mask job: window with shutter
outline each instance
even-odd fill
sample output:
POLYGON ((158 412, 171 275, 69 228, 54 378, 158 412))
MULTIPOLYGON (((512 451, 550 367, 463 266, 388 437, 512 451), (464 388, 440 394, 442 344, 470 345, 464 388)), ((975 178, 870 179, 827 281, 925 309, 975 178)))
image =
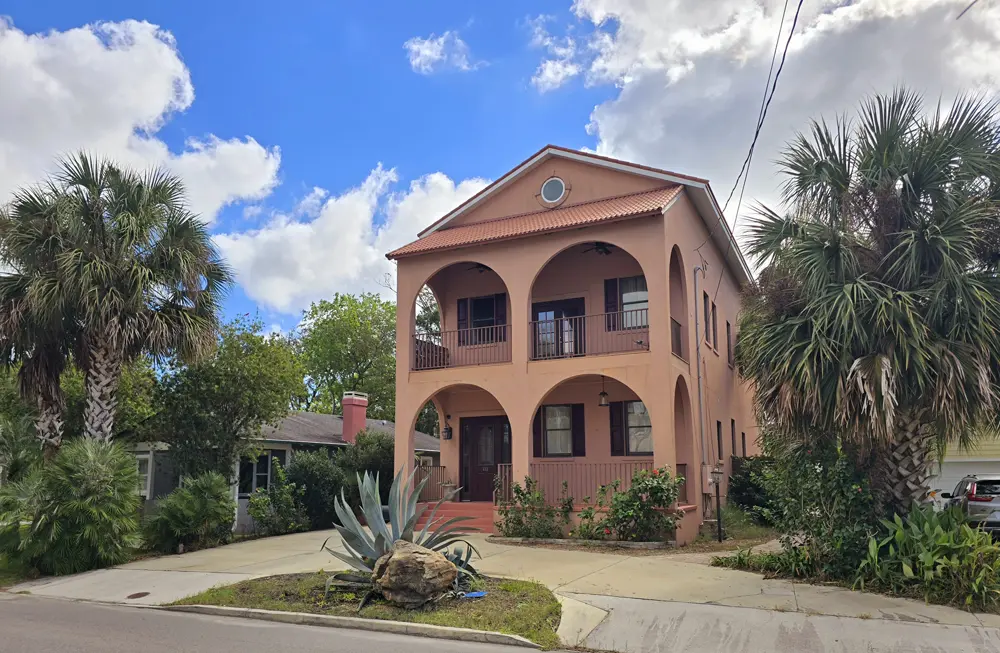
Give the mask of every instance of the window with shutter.
POLYGON ((470 298, 463 298, 458 300, 457 318, 459 334, 459 346, 465 346, 498 342, 505 342, 507 337, 506 322, 507 318, 506 293, 470 298))
POLYGON ((606 279, 604 283, 605 289, 606 331, 615 331, 619 330, 619 317, 618 313, 620 309, 619 304, 619 281, 616 277, 615 279, 606 279))
POLYGON ((585 409, 584 404, 572 404, 572 421, 571 425, 572 431, 572 455, 576 457, 586 457, 586 451, 585 409))
POLYGON ((736 428, 736 424, 735 419, 731 419, 731 455, 735 457, 737 455, 736 428))
POLYGON ((707 292, 703 292, 704 325, 704 335, 707 343, 711 344, 711 301, 707 292))
POLYGON ((626 443, 627 455, 650 455, 654 452, 651 432, 651 421, 645 405, 640 401, 625 402, 625 413, 627 433, 626 443))
POLYGON ((720 461, 724 459, 724 447, 722 429, 722 422, 717 420, 717 456, 720 461))
POLYGON ((611 456, 622 456, 626 455, 625 440, 625 421, 624 417, 625 407, 625 402, 611 402, 609 406, 610 424, 611 456))
POLYGON ((567 457, 573 455, 573 405, 549 405, 542 407, 543 453, 544 457, 567 457))

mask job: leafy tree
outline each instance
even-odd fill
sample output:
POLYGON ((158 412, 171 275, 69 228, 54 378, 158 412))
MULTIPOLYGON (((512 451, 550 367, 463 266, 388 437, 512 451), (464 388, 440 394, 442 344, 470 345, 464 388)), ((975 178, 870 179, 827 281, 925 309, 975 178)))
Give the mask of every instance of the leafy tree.
POLYGON ((935 454, 953 440, 965 446, 984 431, 995 432, 1000 406, 1000 303, 998 199, 1000 195, 1000 129, 995 102, 962 96, 948 109, 925 113, 919 96, 901 89, 863 102, 857 121, 813 122, 810 135, 799 134, 778 163, 786 179, 783 194, 790 212, 785 216, 763 207, 749 229, 750 252, 761 262, 759 284, 745 299, 736 354, 742 373, 753 381, 760 419, 794 440, 811 437, 840 438, 879 462, 871 476, 882 498, 902 514, 926 495, 935 454))
POLYGON ((358 486, 358 476, 362 476, 368 471, 373 477, 378 476, 380 495, 384 504, 387 500, 395 473, 394 464, 394 440, 392 436, 383 432, 365 430, 359 433, 354 444, 340 449, 333 460, 343 475, 343 490, 348 498, 348 503, 353 506, 360 505, 360 492, 358 486))
POLYGON ((227 478, 215 471, 187 480, 183 487, 176 488, 168 495, 157 502, 156 512, 143 523, 143 533, 146 544, 150 549, 167 553, 177 553, 183 550, 193 550, 215 546, 229 541, 234 515, 237 507, 227 478))
POLYGON ((33 421, 30 416, 26 415, 15 417, 0 413, 0 485, 21 480, 40 462, 42 455, 42 449, 36 436, 33 421))
POLYGON ((440 333, 441 327, 440 309, 436 298, 434 294, 428 286, 424 285, 418 294, 416 302, 416 326, 419 332, 431 334, 440 333))
POLYGON ((303 321, 301 342, 303 362, 310 386, 310 392, 319 400, 312 407, 323 407, 335 413, 340 413, 339 401, 345 391, 361 391, 369 394, 368 416, 374 419, 394 420, 395 400, 395 337, 396 307, 390 302, 384 301, 374 294, 367 293, 360 296, 336 294, 332 300, 314 303, 306 313, 303 321))
POLYGON ((338 468, 327 449, 321 449, 312 452, 308 451, 296 452, 288 466, 287 481, 299 488, 304 488, 301 501, 313 529, 331 528, 336 520, 334 500, 339 494, 341 488, 344 484, 344 475, 342 470, 338 468))
POLYGON ((32 200, 23 212, 16 205, 0 231, 6 261, 15 269, 0 285, 0 307, 9 299, 12 305, 27 307, 22 325, 41 329, 33 350, 45 359, 36 364, 29 354, 22 369, 35 372, 34 382, 27 384, 39 398, 40 420, 59 403, 49 387, 62 372, 70 348, 86 379, 85 435, 107 441, 114 435, 118 385, 125 365, 146 352, 156 358, 174 354, 191 361, 207 354, 215 343, 219 303, 231 284, 231 273, 219 255, 204 223, 185 207, 184 189, 179 179, 159 169, 142 173, 82 153, 64 159, 51 183, 23 197, 32 200))
POLYGON ((287 415, 291 401, 302 392, 302 369, 286 339, 264 333, 261 321, 244 316, 222 326, 215 354, 201 363, 171 369, 161 380, 154 399, 161 408, 155 419, 154 429, 160 440, 167 443, 180 473, 189 476, 198 476, 206 472, 216 471, 231 479, 235 462, 240 456, 253 451, 263 425, 274 424, 287 415))

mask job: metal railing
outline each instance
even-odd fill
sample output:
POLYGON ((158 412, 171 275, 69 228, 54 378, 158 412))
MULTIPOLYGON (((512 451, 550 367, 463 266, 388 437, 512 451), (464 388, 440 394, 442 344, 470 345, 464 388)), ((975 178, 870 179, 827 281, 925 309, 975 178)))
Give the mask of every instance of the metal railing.
POLYGON ((551 462, 531 463, 530 468, 530 476, 537 481, 538 487, 544 494, 546 501, 551 504, 557 504, 563 493, 563 483, 567 483, 567 495, 574 498, 575 504, 582 504, 589 496, 590 502, 596 502, 600 487, 616 480, 621 480, 620 490, 627 490, 631 485, 633 475, 640 470, 649 470, 653 468, 653 462, 649 460, 640 461, 636 460, 605 463, 571 462, 551 462))
POLYGON ((415 371, 508 362, 511 362, 510 328, 506 325, 455 330, 433 333, 417 333, 412 336, 413 354, 411 369, 415 371))
POLYGON ((649 350, 648 308, 625 311, 534 321, 530 323, 531 341, 531 360, 539 360, 649 350))
POLYGON ((421 492, 418 500, 422 502, 433 501, 437 501, 444 498, 444 491, 442 485, 448 481, 447 471, 445 466, 417 466, 414 478, 414 485, 419 485, 426 477, 428 480, 421 492))
POLYGON ((513 473, 511 464, 498 464, 494 490, 494 504, 511 500, 512 494, 511 490, 513 479, 512 480, 513 473))
POLYGON ((676 320, 671 317, 671 343, 672 353, 682 359, 686 360, 686 356, 684 352, 683 331, 682 325, 676 320))
POLYGON ((676 469, 676 477, 684 477, 684 483, 680 485, 678 495, 678 504, 687 504, 689 500, 687 488, 691 484, 692 480, 688 475, 687 470, 687 464, 677 464, 676 469))

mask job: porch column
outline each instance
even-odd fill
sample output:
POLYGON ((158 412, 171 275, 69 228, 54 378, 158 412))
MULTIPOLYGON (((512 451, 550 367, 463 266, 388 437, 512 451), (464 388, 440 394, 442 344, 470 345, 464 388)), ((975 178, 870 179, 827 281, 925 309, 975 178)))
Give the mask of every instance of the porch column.
POLYGON ((406 478, 413 471, 415 455, 414 436, 414 426, 419 408, 414 408, 404 403, 397 401, 395 417, 394 456, 394 468, 397 473, 401 468, 406 478))
POLYGON ((533 416, 519 412, 507 415, 512 428, 511 439, 512 481, 523 485, 524 479, 529 475, 532 450, 532 428, 533 416))

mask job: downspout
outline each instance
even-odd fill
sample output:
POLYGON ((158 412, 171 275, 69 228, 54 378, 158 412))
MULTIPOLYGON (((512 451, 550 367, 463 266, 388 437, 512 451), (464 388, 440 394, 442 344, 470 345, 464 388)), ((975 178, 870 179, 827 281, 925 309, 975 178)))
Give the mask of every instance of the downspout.
MULTIPOLYGON (((697 390, 699 414, 699 426, 702 456, 702 478, 708 463, 706 457, 707 453, 704 429, 704 416, 702 386, 702 367, 700 351, 701 336, 699 322, 699 314, 702 304, 699 292, 698 279, 699 271, 704 277, 704 269, 700 265, 695 267, 693 272, 695 307, 696 353, 697 379, 697 390)), ((704 478, 702 480, 704 485, 704 478)))

